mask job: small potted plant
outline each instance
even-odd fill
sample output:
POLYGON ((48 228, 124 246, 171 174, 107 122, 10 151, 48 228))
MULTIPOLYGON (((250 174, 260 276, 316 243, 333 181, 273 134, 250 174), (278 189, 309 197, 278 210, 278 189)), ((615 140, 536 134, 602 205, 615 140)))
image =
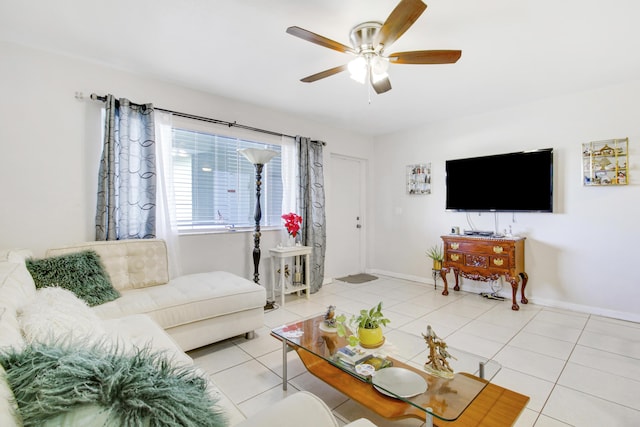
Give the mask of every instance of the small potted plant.
MULTIPOLYGON (((375 348, 381 346, 384 342, 384 337, 382 327, 388 324, 391 321, 382 314, 382 302, 368 310, 364 309, 360 311, 359 315, 352 317, 349 322, 357 332, 357 336, 353 335, 348 337, 350 345, 354 346, 359 343, 362 347, 369 348, 375 348)), ((337 317, 337 327, 338 335, 342 336, 346 336, 347 330, 345 326, 346 317, 343 315, 337 317)))
POLYGON ((432 259, 433 263, 433 270, 441 270, 444 258, 443 250, 441 245, 434 245, 425 252, 427 256, 432 259))

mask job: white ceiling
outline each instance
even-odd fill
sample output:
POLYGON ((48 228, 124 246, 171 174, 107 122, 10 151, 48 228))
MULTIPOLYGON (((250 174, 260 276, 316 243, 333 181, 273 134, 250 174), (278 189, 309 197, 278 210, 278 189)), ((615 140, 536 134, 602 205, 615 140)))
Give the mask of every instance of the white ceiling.
POLYGON ((388 133, 441 120, 517 105, 540 99, 636 79, 640 74, 640 2, 629 0, 596 1, 592 0, 424 0, 429 6, 419 19, 387 52, 434 49, 461 49, 463 57, 454 65, 390 65, 391 91, 380 95, 353 81, 346 72, 309 84, 298 81, 302 77, 346 63, 352 56, 313 44, 284 33, 287 27, 296 25, 349 46, 348 31, 361 22, 373 20, 384 21, 399 0, 85 0, 0 0, 0 40, 7 40, 88 59, 210 93, 300 115, 316 121, 370 135, 388 133))

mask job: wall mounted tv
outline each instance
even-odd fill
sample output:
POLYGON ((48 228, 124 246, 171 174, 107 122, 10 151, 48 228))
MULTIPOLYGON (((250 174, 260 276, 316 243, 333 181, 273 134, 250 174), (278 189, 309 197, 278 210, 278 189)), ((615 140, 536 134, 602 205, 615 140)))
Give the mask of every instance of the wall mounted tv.
POLYGON ((460 211, 553 212, 553 148, 451 160, 446 161, 446 209, 460 211))

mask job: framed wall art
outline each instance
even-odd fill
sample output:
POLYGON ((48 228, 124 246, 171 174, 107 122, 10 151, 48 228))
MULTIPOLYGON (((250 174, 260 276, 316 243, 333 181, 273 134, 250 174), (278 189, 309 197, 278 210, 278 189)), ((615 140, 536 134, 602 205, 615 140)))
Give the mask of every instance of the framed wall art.
POLYGON ((601 186, 624 185, 628 184, 629 165, 628 148, 628 138, 623 138, 619 139, 615 139, 591 142, 582 144, 583 186, 601 186))
POLYGON ((414 195, 422 195, 431 193, 431 163, 420 164, 408 165, 406 168, 406 178, 407 194, 414 195))

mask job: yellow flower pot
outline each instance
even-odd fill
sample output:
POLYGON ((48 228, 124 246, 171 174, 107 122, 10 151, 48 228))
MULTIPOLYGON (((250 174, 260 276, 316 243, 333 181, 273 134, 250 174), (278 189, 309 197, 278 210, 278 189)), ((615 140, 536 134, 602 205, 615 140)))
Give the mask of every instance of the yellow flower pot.
POLYGON ((433 260, 433 269, 436 270, 441 270, 442 268, 442 261, 440 260, 433 260))
POLYGON ((360 341, 360 345, 365 348, 376 348, 380 346, 384 343, 385 337, 384 339, 382 328, 378 327, 379 328, 372 329, 358 328, 358 336, 360 341))

